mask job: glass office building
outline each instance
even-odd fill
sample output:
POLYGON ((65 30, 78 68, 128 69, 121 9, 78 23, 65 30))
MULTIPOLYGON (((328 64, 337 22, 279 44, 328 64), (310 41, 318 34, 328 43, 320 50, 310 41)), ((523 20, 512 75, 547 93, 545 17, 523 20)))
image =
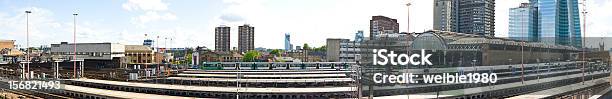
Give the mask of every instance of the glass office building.
POLYGON ((360 30, 356 33, 355 32, 355 37, 354 41, 356 42, 360 42, 364 40, 364 37, 363 32, 364 31, 360 30))
POLYGON ((464 33, 475 34, 486 36, 494 37, 495 33, 495 0, 434 0, 434 20, 433 24, 435 30, 439 30, 464 33))
POLYGON ((541 42, 547 43, 551 43, 563 45, 568 45, 576 47, 582 47, 582 42, 581 33, 579 12, 578 5, 578 0, 531 0, 532 3, 537 3, 539 27, 538 28, 540 35, 541 42))
POLYGON ((511 39, 527 41, 536 41, 535 38, 535 34, 536 34, 533 30, 532 26, 533 24, 531 20, 532 19, 531 8, 528 3, 523 3, 518 7, 514 8, 510 8, 509 17, 509 30, 508 32, 511 39))
POLYGON ((457 4, 454 4, 459 8, 456 8, 457 12, 457 22, 458 28, 457 32, 464 33, 468 33, 486 36, 493 37, 495 36, 495 0, 457 0, 457 4))
POLYGON ((292 50, 292 45, 290 41, 290 34, 289 33, 285 33, 285 37, 284 41, 285 45, 285 50, 290 51, 288 50, 292 50))

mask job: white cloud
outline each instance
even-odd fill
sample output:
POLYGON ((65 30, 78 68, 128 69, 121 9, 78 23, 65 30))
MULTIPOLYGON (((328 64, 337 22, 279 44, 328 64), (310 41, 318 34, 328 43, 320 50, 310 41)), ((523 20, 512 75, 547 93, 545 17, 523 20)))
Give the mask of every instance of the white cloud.
POLYGON ((168 5, 164 3, 160 0, 128 0, 128 2, 123 4, 122 5, 122 6, 125 10, 132 11, 144 10, 145 11, 164 11, 168 9, 168 5))
POLYGON ((220 19, 226 22, 241 22, 245 20, 243 19, 242 16, 236 14, 230 13, 228 14, 224 14, 219 17, 220 19))
MULTIPOLYGON (((23 11, 27 10, 31 10, 33 12, 29 16, 29 45, 32 47, 40 46, 42 45, 49 46, 49 44, 63 42, 73 42, 73 29, 74 24, 71 19, 69 22, 62 22, 54 18, 54 12, 44 8, 34 7, 29 8, 25 8, 17 9, 12 13, 17 13, 12 16, 3 14, 0 14, 0 33, 1 34, 0 39, 7 39, 16 40, 16 44, 22 47, 26 47, 26 17, 23 11)), ((84 21, 82 22, 77 22, 77 42, 91 42, 112 41, 116 40, 111 33, 106 28, 94 26, 96 24, 81 24, 84 23, 88 23, 88 21, 84 21), (90 27, 96 27, 95 29, 90 27)))
POLYGON ((54 40, 54 37, 50 36, 45 36, 59 31, 56 30, 52 31, 46 31, 49 29, 56 29, 63 26, 54 19, 52 17, 54 13, 46 9, 35 7, 28 8, 24 8, 16 9, 10 13, 18 13, 13 16, 8 15, 4 15, 0 16, 0 28, 1 26, 0 32, 2 35, 0 39, 8 39, 17 40, 16 44, 25 47, 26 45, 26 15, 24 11, 28 10, 33 12, 28 15, 29 31, 29 40, 30 46, 35 46, 43 44, 54 40))
MULTIPOLYGON (((587 16, 586 33, 586 37, 612 37, 612 13, 610 13, 610 9, 612 9, 612 1, 608 0, 592 0, 594 1, 589 0, 586 4, 588 13, 587 16)), ((582 15, 581 18, 585 18, 582 15)), ((585 20, 581 20, 582 23, 585 20)), ((582 5, 580 5, 581 7, 582 9, 582 5)))
POLYGON ((165 3, 161 0, 128 0, 126 3, 122 4, 123 9, 127 11, 135 13, 142 12, 143 14, 135 16, 131 20, 133 24, 136 24, 144 28, 144 24, 151 22, 169 20, 176 20, 177 16, 173 13, 169 11, 168 10, 168 4, 165 3))
POLYGON ((204 28, 204 32, 211 31, 209 38, 204 41, 210 49, 214 49, 214 27, 221 25, 226 25, 231 27, 230 44, 233 47, 237 47, 237 39, 233 39, 238 37, 238 25, 249 24, 255 27, 256 34, 255 41, 256 47, 259 47, 260 43, 262 46, 265 40, 261 37, 274 37, 274 31, 266 31, 263 26, 268 24, 272 24, 277 21, 272 21, 268 18, 275 16, 266 12, 266 7, 262 5, 267 0, 224 0, 223 2, 227 7, 211 22, 209 22, 209 26, 213 26, 205 29, 204 28), (265 19, 269 22, 264 22, 265 19))
POLYGON ((155 11, 148 11, 143 15, 139 15, 139 16, 132 19, 132 21, 139 23, 146 23, 155 21, 164 20, 174 20, 176 19, 176 15, 168 12, 165 12, 159 13, 155 11))

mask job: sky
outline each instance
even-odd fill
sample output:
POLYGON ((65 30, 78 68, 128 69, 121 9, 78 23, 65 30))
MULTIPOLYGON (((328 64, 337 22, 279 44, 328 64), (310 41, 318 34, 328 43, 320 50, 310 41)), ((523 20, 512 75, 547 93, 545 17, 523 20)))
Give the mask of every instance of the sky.
MULTIPOLYGON (((365 35, 369 37, 369 21, 371 16, 380 15, 398 19, 401 32, 406 32, 408 21, 408 9, 405 4, 411 1, 410 12, 410 32, 421 32, 432 29, 433 15, 433 0, 297 0, 0 0, 0 39, 16 40, 16 44, 20 47, 26 47, 26 15, 24 11, 29 10, 33 11, 29 16, 29 46, 46 46, 63 42, 73 42, 73 34, 74 24, 76 19, 76 40, 80 43, 92 43, 109 42, 130 45, 141 45, 143 40, 148 38, 159 41, 153 46, 166 47, 186 47, 205 46, 214 50, 214 28, 221 25, 231 26, 231 47, 237 47, 237 39, 238 25, 249 24, 255 27, 255 47, 260 47, 278 49, 284 48, 284 34, 288 33, 292 36, 291 41, 294 45, 301 45, 307 43, 311 46, 323 46, 327 38, 344 38, 353 39, 355 34, 359 30, 363 30, 365 35), (72 13, 79 13, 75 18, 72 13)), ((612 37, 612 14, 607 10, 612 9, 612 0, 587 0, 587 37, 612 37)), ((528 0, 496 0, 495 23, 497 37, 508 37, 508 9, 514 7, 528 0)))

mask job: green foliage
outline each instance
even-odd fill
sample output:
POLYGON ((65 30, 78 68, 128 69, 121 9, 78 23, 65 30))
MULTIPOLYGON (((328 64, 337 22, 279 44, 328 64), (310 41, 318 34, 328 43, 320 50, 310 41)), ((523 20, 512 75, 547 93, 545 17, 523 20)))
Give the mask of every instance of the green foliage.
POLYGON ((321 52, 325 52, 326 50, 326 46, 325 45, 317 48, 315 48, 317 47, 313 48, 313 51, 321 52))
POLYGON ((185 55, 185 60, 186 62, 183 63, 192 64, 192 59, 193 57, 192 52, 188 52, 186 56, 185 55))
POLYGON ((261 55, 259 52, 251 50, 252 51, 247 51, 244 56, 242 60, 244 62, 252 62, 256 60, 258 56, 259 58, 261 55))
POLYGON ((305 50, 311 50, 310 46, 306 43, 304 43, 303 48, 305 50))
POLYGON ((271 51, 270 54, 272 55, 281 56, 283 52, 284 51, 279 49, 275 49, 271 51))

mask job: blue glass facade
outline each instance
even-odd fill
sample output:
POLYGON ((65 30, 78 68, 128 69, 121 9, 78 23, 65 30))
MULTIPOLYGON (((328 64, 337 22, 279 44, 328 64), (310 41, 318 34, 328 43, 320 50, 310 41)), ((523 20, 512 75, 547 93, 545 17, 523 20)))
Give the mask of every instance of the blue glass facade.
POLYGON ((357 42, 362 42, 364 38, 363 32, 364 31, 360 30, 356 33, 355 32, 355 37, 354 41, 357 42))
POLYGON ((509 30, 508 32, 511 39, 527 41, 533 41, 535 32, 533 31, 532 30, 532 17, 531 10, 528 3, 522 3, 520 7, 514 8, 510 8, 509 15, 509 30))
POLYGON ((529 31, 530 41, 539 42, 540 40, 541 35, 539 29, 540 29, 539 12, 537 0, 530 0, 529 6, 530 16, 529 22, 530 26, 529 31))
POLYGON ((284 41, 285 45, 285 50, 291 50, 292 49, 292 45, 290 41, 290 34, 289 33, 285 33, 285 37, 284 41))
POLYGON ((571 10, 570 14, 571 18, 570 23, 571 25, 568 27, 572 28, 570 33, 572 38, 572 43, 571 45, 578 47, 582 47, 582 38, 581 27, 580 18, 580 14, 578 6, 578 0, 572 0, 570 4, 571 6, 571 10))
POLYGON ((578 0, 530 0, 533 2, 537 2, 538 12, 538 18, 539 26, 538 28, 540 35, 541 42, 547 43, 551 43, 563 45, 568 45, 577 47, 581 47, 581 37, 580 22, 578 6, 578 0))

